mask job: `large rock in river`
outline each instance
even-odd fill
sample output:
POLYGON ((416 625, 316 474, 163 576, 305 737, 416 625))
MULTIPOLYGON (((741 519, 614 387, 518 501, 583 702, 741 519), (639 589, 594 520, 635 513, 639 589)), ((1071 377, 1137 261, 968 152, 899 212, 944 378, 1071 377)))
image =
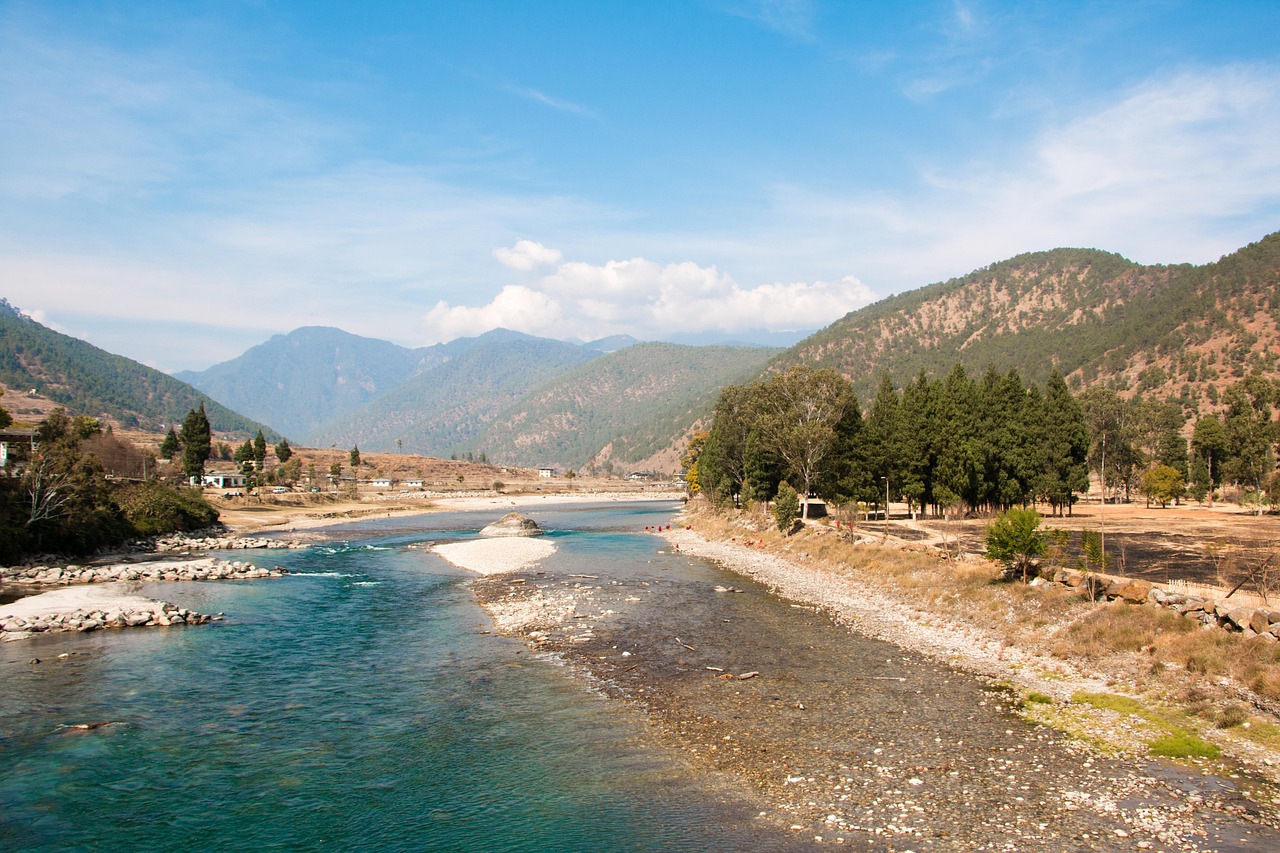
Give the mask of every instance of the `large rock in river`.
POLYGON ((542 535, 543 531, 533 520, 516 513, 510 513, 499 520, 483 528, 479 533, 483 536, 535 536, 542 535))

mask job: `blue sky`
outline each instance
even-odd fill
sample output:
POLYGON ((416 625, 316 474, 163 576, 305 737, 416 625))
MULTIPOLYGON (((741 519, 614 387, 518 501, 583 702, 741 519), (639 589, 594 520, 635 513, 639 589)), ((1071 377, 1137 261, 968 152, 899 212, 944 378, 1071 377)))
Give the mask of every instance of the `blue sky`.
POLYGON ((0 294, 46 324, 162 369, 203 368, 296 326, 321 324, 417 346, 503 326, 553 337, 749 335, 820 327, 869 302, 1028 251, 1064 246, 1100 247, 1145 263, 1207 262, 1280 228, 1280 2, 900 3, 733 0, 640 3, 16 2, 0 3, 0 294))

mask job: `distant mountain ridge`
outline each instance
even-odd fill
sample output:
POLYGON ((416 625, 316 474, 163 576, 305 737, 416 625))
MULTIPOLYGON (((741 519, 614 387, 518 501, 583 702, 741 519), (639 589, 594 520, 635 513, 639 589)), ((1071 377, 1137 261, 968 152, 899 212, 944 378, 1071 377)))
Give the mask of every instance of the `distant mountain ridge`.
POLYGON ((280 437, 270 427, 241 415, 172 376, 46 327, 18 311, 6 300, 0 297, 0 384, 10 389, 33 389, 74 413, 117 421, 123 426, 157 431, 182 421, 187 412, 204 404, 213 431, 253 436, 260 428, 272 439, 280 437))
POLYGON ((1055 368, 1063 373, 1074 390, 1101 383, 1126 394, 1140 393, 1182 401, 1189 410, 1216 405, 1221 390, 1252 371, 1280 380, 1280 234, 1273 234, 1206 265, 1140 265, 1115 254, 1089 249, 1063 249, 1019 255, 959 277, 900 294, 853 312, 778 356, 770 366, 775 371, 800 363, 834 367, 852 379, 862 401, 869 401, 883 372, 900 385, 921 371, 940 377, 958 361, 971 371, 1018 369, 1025 378, 1041 384, 1055 368))
POLYGON ((270 339, 232 360, 202 371, 179 374, 204 391, 283 428, 292 440, 319 446, 358 446, 365 451, 414 452, 440 456, 469 452, 510 464, 579 467, 594 463, 632 468, 660 456, 673 468, 677 438, 691 422, 708 413, 721 385, 753 377, 777 350, 765 348, 703 347, 641 343, 628 336, 616 336, 578 345, 501 329, 435 346, 410 349, 326 327, 306 327, 270 339))

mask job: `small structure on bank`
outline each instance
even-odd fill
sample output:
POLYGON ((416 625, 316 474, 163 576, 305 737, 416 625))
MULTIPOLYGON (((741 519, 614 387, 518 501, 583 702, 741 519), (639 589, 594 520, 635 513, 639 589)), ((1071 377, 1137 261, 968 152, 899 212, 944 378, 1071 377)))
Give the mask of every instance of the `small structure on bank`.
POLYGON ((525 537, 542 535, 544 533, 535 521, 517 513, 509 513, 497 521, 483 528, 480 532, 481 536, 498 537, 510 536, 525 537))

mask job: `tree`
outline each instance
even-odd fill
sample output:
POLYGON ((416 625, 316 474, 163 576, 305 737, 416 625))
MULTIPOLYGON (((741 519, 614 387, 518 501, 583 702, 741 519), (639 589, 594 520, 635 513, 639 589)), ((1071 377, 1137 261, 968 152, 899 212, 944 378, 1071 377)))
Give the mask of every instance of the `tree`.
POLYGON ((690 496, 697 495, 701 489, 699 477, 698 461, 709 435, 707 430, 697 430, 691 436, 685 452, 681 458, 681 465, 684 472, 686 487, 690 496))
POLYGON ((233 456, 233 460, 238 464, 243 465, 254 460, 254 448, 251 440, 246 439, 244 443, 235 450, 233 456))
POLYGON ((1061 374, 1055 370, 1046 383, 1043 401, 1043 430, 1040 450, 1043 475, 1038 492, 1049 501, 1056 515, 1064 505, 1069 516, 1076 492, 1087 491, 1089 484, 1087 462, 1089 446, 1089 435, 1082 407, 1071 394, 1061 374))
POLYGON ((190 410, 184 420, 179 433, 179 437, 182 448, 184 474, 198 484, 204 472, 204 466, 211 453, 211 434, 210 425, 202 402, 197 410, 190 410))
MULTIPOLYGON (((1227 474, 1238 483, 1246 485, 1259 496, 1263 492, 1267 481, 1275 469, 1274 449, 1277 438, 1277 425, 1273 418, 1276 388, 1260 376, 1250 376, 1234 385, 1227 391, 1226 400, 1228 407, 1225 426, 1228 445, 1233 451, 1226 464, 1227 474)), ((1262 504, 1258 503, 1258 513, 1262 513, 1262 504)))
POLYGON ((293 451, 286 438, 282 438, 280 442, 276 444, 274 448, 277 459, 280 464, 287 463, 293 455, 293 451))
POLYGON ((263 432, 260 428, 253 441, 253 458, 258 468, 261 469, 266 457, 266 440, 263 432))
POLYGON ((800 512, 799 494, 784 480, 779 486, 777 494, 774 500, 773 513, 778 529, 784 533, 789 532, 797 516, 800 512))
POLYGON ((1024 583, 1036 559, 1045 553, 1047 546, 1044 534, 1040 529, 1041 517, 1035 509, 1011 508, 1000 514, 988 528, 986 539, 986 557, 1004 563, 1008 578, 1020 570, 1024 583))
POLYGON ((1170 502, 1181 498, 1186 492, 1186 485, 1184 475, 1176 467, 1158 463, 1147 470, 1142 479, 1140 488, 1149 501, 1157 501, 1163 509, 1170 502))
POLYGON ((832 463, 839 439, 838 426, 857 405, 850 383, 833 370, 798 366, 770 380, 762 403, 761 438, 767 448, 784 462, 790 474, 801 482, 804 499, 803 514, 807 518, 809 496, 818 480, 825 474, 832 463))
POLYGON ((357 468, 361 463, 361 458, 358 446, 354 446, 349 453, 349 464, 353 469, 357 468))
POLYGON ((161 443, 159 449, 160 457, 167 459, 173 459, 180 450, 180 444, 177 436, 171 426, 161 443))
MULTIPOLYGON (((1203 462, 1205 478, 1203 483, 1207 494, 1222 483, 1224 463, 1227 457, 1228 441, 1225 429, 1220 419, 1215 414, 1208 414, 1198 419, 1194 428, 1191 445, 1196 462, 1203 462)), ((1193 481, 1199 484, 1202 478, 1193 474, 1193 481)))
MULTIPOLYGON (((2 407, 0 407, 0 430, 9 427, 12 423, 12 416, 2 407)), ((4 390, 0 387, 0 396, 3 396, 4 390)))

